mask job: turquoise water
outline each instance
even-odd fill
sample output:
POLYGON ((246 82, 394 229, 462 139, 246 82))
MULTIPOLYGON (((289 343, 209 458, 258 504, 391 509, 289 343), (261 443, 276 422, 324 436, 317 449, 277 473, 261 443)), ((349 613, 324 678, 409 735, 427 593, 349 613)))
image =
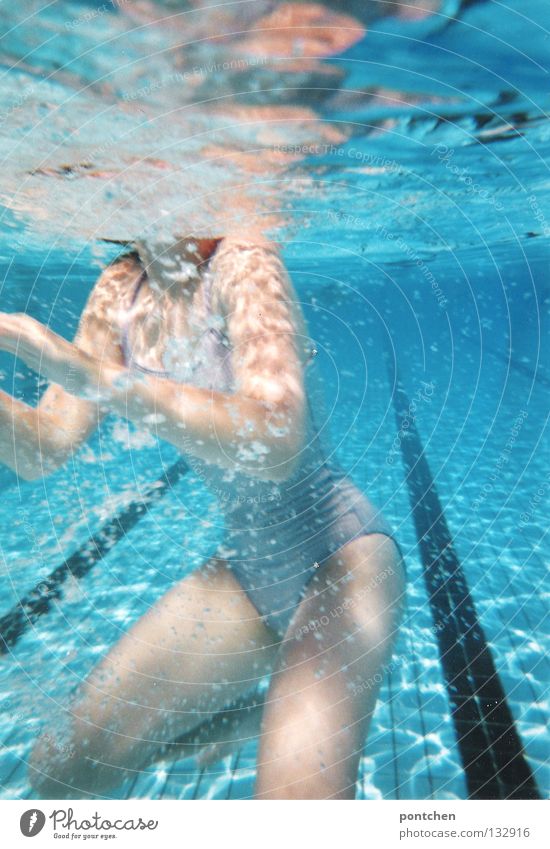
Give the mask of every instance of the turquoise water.
MULTIPOLYGON (((538 792, 547 797, 550 784, 548 757, 548 494, 549 303, 548 262, 550 227, 548 48, 550 9, 545 2, 515 2, 462 4, 450 3, 424 20, 370 16, 368 35, 343 53, 321 62, 339 76, 322 96, 290 94, 300 71, 276 65, 240 69, 239 118, 231 111, 235 74, 227 65, 231 40, 220 47, 197 41, 184 53, 175 24, 127 17, 121 7, 96 15, 92 3, 26 4, 25 11, 1 8, 4 54, 0 100, 1 310, 27 312, 69 338, 100 267, 116 251, 97 237, 128 238, 157 221, 218 214, 210 197, 232 176, 244 174, 262 214, 274 203, 286 213, 275 229, 316 341, 332 439, 339 461, 389 517, 405 554, 409 579, 406 614, 362 757, 358 798, 467 798, 468 768, 459 749, 440 638, 448 625, 433 615, 402 454, 409 438, 396 425, 391 363, 397 365, 456 551, 538 792), (257 158, 263 169, 250 177, 250 163, 219 167, 220 151, 257 158), (190 98, 183 75, 198 63, 211 69, 190 98), (266 126, 265 106, 279 109, 266 126)), ((215 500, 190 472, 83 579, 68 581, 49 612, 35 621, 1 660, 0 778, 4 799, 28 795, 25 762, 37 731, 120 634, 167 588, 212 553, 222 533, 215 500)), ((65 467, 41 482, 25 483, 0 466, 1 615, 89 538, 110 516, 141 495, 178 456, 170 446, 112 416, 65 467)), ((155 798, 246 798, 253 791, 255 742, 202 771, 194 762, 166 763, 120 789, 119 795, 155 798)), ((23 364, 1 354, 2 388, 34 403, 45 386, 23 364)))

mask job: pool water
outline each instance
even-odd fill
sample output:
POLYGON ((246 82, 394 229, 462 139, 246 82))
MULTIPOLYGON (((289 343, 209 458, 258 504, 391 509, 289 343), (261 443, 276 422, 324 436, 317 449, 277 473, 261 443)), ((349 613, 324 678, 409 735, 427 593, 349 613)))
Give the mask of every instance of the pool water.
MULTIPOLYGON (((444 3, 438 15, 371 17, 366 37, 322 63, 339 72, 339 92, 290 117, 284 102, 262 137, 260 113, 246 127, 222 108, 214 114, 186 106, 184 85, 174 90, 176 34, 161 22, 126 17, 122 8, 95 15, 93 3, 29 4, 25 11, 1 8, 5 54, 0 110, 1 201, 0 292, 2 311, 25 311, 70 338, 101 263, 117 253, 97 237, 129 238, 147 225, 152 202, 171 222, 177 220, 183 187, 201 194, 193 213, 200 218, 211 206, 203 200, 220 178, 217 165, 199 159, 199 149, 256 152, 265 167, 252 192, 261 212, 272 202, 274 179, 285 218, 275 229, 317 348, 332 441, 339 461, 382 510, 395 529, 407 563, 408 583, 405 615, 362 758, 356 796, 366 799, 546 798, 550 789, 548 718, 548 476, 549 344, 550 130, 547 87, 550 8, 541 0, 511 0, 507 3, 444 3), (179 110, 158 142, 159 120, 177 94, 179 110), (185 143, 178 144, 179 121, 185 122, 185 143)), ((69 578, 47 612, 34 620, 0 659, 0 781, 4 799, 29 796, 25 762, 37 733, 115 640, 159 595, 213 552, 223 532, 215 499, 189 471, 81 579, 69 578)), ((111 415, 66 466, 44 480, 28 484, 0 466, 1 617, 115 515, 140 498, 177 458, 175 448, 111 415)), ((247 741, 239 750, 205 768, 190 759, 156 765, 116 791, 116 797, 239 799, 252 795, 257 741, 247 741)), ((45 383, 8 354, 0 354, 1 387, 34 404, 45 383)), ((196 90, 226 100, 233 72, 222 67, 196 90)), ((277 73, 263 69, 266 89, 276 87, 277 73)), ((196 47, 190 62, 206 62, 207 47, 196 47)), ((279 86, 292 87, 294 69, 285 68, 279 86)), ((235 175, 248 169, 238 159, 235 175)))

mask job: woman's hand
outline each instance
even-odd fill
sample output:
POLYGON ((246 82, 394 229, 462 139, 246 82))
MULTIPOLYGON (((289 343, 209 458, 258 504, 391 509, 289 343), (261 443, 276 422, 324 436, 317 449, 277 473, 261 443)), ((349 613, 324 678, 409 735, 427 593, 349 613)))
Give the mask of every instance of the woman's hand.
POLYGON ((99 363, 96 359, 61 337, 30 316, 20 313, 0 313, 0 349, 8 352, 23 360, 29 367, 50 381, 61 385, 67 392, 80 397, 86 397, 97 385, 99 373, 98 367, 99 363))

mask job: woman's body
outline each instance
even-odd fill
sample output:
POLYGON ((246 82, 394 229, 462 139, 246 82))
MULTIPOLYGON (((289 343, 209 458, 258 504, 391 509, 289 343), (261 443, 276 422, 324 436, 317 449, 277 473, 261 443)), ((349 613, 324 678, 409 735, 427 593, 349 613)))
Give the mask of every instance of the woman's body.
MULTIPOLYGON (((70 741, 76 756, 65 761, 50 740, 40 741, 31 758, 31 779, 41 796, 101 795, 132 771, 150 762, 160 749, 247 692, 269 671, 273 672, 263 720, 256 793, 259 798, 341 798, 353 796, 357 764, 378 689, 379 672, 390 655, 403 588, 402 564, 383 520, 348 481, 327 467, 317 439, 304 386, 304 372, 311 354, 308 337, 286 272, 273 245, 261 238, 185 241, 165 250, 163 262, 140 244, 141 265, 132 255, 104 272, 90 297, 73 346, 19 318, 25 360, 65 388, 51 387, 36 412, 3 397, 5 418, 15 419, 24 444, 22 467, 12 447, 4 447, 4 460, 28 478, 54 467, 91 432, 104 411, 112 410, 148 427, 183 450, 220 499, 227 529, 225 544, 208 563, 172 588, 137 622, 93 672, 71 706, 70 741), (167 332, 180 341, 171 353, 166 346, 167 332), (75 399, 72 394, 98 396, 93 400, 75 399)), ((4 317, 4 335, 10 336, 10 317, 4 317)))

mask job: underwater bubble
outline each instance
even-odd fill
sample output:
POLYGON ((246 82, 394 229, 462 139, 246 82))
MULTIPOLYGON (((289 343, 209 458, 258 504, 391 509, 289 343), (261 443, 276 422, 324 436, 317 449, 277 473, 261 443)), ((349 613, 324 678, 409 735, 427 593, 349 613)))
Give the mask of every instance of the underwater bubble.
POLYGON ((157 413, 153 413, 146 416, 142 419, 143 423, 148 424, 160 424, 166 422, 167 418, 163 414, 157 413))
POLYGON ((278 438, 281 438, 288 435, 290 432, 290 427, 286 426, 287 427, 279 427, 275 426, 272 422, 269 422, 267 428, 270 433, 278 438))

